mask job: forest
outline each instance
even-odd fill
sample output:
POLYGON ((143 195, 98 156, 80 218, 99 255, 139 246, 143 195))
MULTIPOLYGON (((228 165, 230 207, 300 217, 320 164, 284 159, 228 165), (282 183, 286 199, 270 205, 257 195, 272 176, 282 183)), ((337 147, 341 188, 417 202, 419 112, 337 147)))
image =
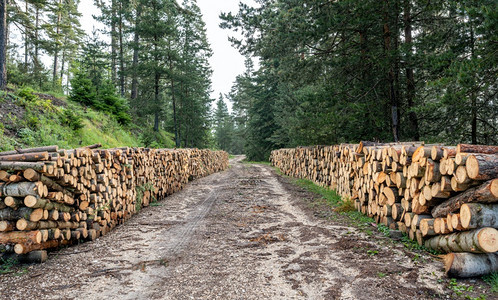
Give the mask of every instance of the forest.
POLYGON ((245 153, 250 160, 267 160, 272 149, 310 145, 326 145, 367 140, 384 142, 422 140, 429 143, 448 143, 497 144, 498 120, 498 10, 496 1, 365 0, 331 1, 258 0, 248 4, 240 3, 238 12, 221 12, 219 26, 226 31, 232 44, 246 59, 246 71, 235 79, 231 91, 217 100, 210 97, 212 68, 209 64, 212 51, 206 36, 206 27, 196 0, 188 0, 178 3, 174 0, 94 0, 101 12, 97 19, 106 29, 87 36, 81 28, 77 0, 2 0, 0 8, 0 88, 30 87, 38 91, 66 94, 70 100, 109 114, 125 127, 138 133, 144 146, 164 147, 164 133, 171 132, 177 147, 219 148, 235 154, 245 153), (19 32, 17 40, 9 39, 9 32, 19 32), (231 102, 231 110, 225 102, 225 98, 231 102))
POLYGON ((143 146, 165 147, 166 133, 173 133, 176 147, 196 147, 203 148, 215 146, 211 131, 211 119, 210 78, 212 71, 207 60, 213 54, 206 38, 206 28, 195 0, 186 0, 179 4, 173 0, 165 0, 93 1, 102 14, 93 17, 106 29, 95 30, 91 35, 85 34, 80 21, 79 0, 3 0, 0 13, 2 18, 2 50, 3 74, 0 86, 16 88, 29 87, 37 91, 67 95, 69 100, 111 115, 124 127, 139 134, 143 146), (8 38, 10 31, 18 33, 16 40, 8 38))
POLYGON ((221 14, 221 27, 241 32, 243 37, 231 39, 233 46, 248 57, 246 72, 238 77, 228 98, 233 102, 236 137, 245 138, 244 150, 250 159, 259 160, 266 159, 272 149, 310 145, 326 145, 363 140, 387 142, 422 140, 426 142, 449 143, 497 144, 498 140, 498 80, 498 2, 489 0, 458 1, 400 0, 302 1, 257 1, 257 8, 241 4, 238 13, 221 14))

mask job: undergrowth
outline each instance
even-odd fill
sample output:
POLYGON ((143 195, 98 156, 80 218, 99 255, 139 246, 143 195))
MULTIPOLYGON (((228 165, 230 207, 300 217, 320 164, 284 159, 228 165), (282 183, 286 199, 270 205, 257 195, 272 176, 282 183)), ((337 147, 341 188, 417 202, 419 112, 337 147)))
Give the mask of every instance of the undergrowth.
POLYGON ((174 145, 173 139, 171 134, 161 130, 152 134, 134 125, 124 126, 119 123, 117 119, 110 114, 92 109, 64 99, 59 99, 57 106, 49 99, 41 99, 31 88, 23 88, 14 93, 3 92, 0 96, 0 103, 8 101, 20 108, 16 111, 9 111, 0 113, 0 151, 7 151, 17 148, 52 145, 57 145, 63 148, 75 148, 100 142, 105 148, 110 148, 127 146, 132 147, 144 146, 167 147, 174 145), (10 132, 9 136, 5 132, 10 132))

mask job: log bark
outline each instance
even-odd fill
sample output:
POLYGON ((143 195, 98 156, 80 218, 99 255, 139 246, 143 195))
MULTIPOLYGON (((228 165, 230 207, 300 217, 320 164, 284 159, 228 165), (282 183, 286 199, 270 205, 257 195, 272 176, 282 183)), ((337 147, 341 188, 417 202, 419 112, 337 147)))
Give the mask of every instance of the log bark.
POLYGON ((22 171, 30 168, 40 172, 46 173, 47 171, 47 164, 39 162, 16 162, 4 161, 0 161, 0 168, 1 170, 5 170, 22 171))
POLYGON ((457 147, 457 153, 474 153, 493 154, 498 154, 498 146, 481 145, 467 144, 459 144, 457 147))
POLYGON ((27 207, 22 207, 16 210, 15 210, 8 208, 1 210, 0 211, 0 220, 11 221, 16 220, 22 218, 24 218, 34 222, 41 220, 44 216, 44 210, 40 208, 36 209, 26 208, 27 207))
POLYGON ((475 154, 468 157, 466 163, 466 168, 469 178, 476 180, 487 180, 492 179, 498 177, 498 155, 475 154))
POLYGON ((22 149, 18 149, 10 151, 0 152, 0 156, 10 155, 21 154, 29 153, 44 152, 58 152, 59 150, 58 146, 42 146, 44 147, 28 148, 22 149))
POLYGON ((13 231, 15 227, 15 223, 10 221, 0 221, 0 232, 2 232, 13 231))
POLYGON ((68 245, 69 241, 50 240, 45 242, 37 244, 21 243, 15 244, 14 249, 15 253, 20 254, 24 254, 28 253, 32 251, 46 249, 54 248, 63 245, 68 245))
POLYGON ((17 231, 14 231, 10 232, 0 232, 0 243, 3 244, 14 243, 12 244, 21 243, 32 243, 37 244, 41 243, 42 239, 42 235, 40 231, 31 231, 23 232, 17 231))
POLYGON ((12 155, 8 155, 0 156, 0 161, 7 161, 28 162, 36 162, 49 160, 50 157, 48 152, 41 152, 37 153, 17 154, 12 155))
POLYGON ((453 252, 491 253, 498 251, 498 230, 487 227, 470 231, 454 233, 446 235, 437 236, 430 239, 425 242, 425 247, 448 253, 453 252))
POLYGON ((40 197, 44 195, 45 191, 43 183, 39 182, 17 182, 19 183, 5 184, 0 183, 0 190, 2 195, 5 196, 20 197, 24 197, 28 195, 36 196, 40 196, 40 197))
POLYGON ((498 203, 498 179, 494 179, 488 181, 477 187, 471 188, 466 191, 451 198, 436 206, 432 209, 431 213, 434 218, 439 217, 445 216, 449 213, 457 211, 464 203, 470 203, 474 202, 485 203, 498 203))
POLYGON ((460 211, 460 218, 463 229, 473 229, 483 227, 487 227, 498 228, 498 204, 489 205, 477 203, 466 203, 461 206, 460 211))
POLYGON ((443 259, 447 276, 452 277, 463 278, 476 277, 498 272, 498 253, 481 254, 463 253, 452 253, 445 255, 443 259))

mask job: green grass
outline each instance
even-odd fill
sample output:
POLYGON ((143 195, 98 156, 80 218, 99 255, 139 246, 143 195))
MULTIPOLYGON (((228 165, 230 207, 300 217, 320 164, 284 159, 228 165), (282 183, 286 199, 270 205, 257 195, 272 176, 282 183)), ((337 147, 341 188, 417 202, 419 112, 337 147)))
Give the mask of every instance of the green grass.
POLYGON ((17 259, 11 258, 8 259, 0 258, 0 274, 6 274, 14 272, 15 271, 11 269, 15 266, 18 265, 17 259))
POLYGON ((242 163, 247 164, 261 164, 271 166, 271 163, 268 161, 251 161, 243 160, 242 163))
POLYGON ((494 273, 487 275, 483 277, 483 280, 490 285, 490 291, 493 293, 498 293, 498 272, 494 272, 494 273))
MULTIPOLYGON (((129 146, 130 147, 145 146, 170 148, 174 147, 173 134, 163 131, 149 134, 150 144, 146 145, 141 137, 146 133, 141 133, 141 128, 131 126, 127 128, 119 124, 116 119, 106 113, 87 108, 67 100, 60 99, 66 103, 65 107, 53 105, 51 100, 44 100, 35 95, 33 91, 28 89, 21 89, 14 93, 0 93, 0 102, 10 101, 24 111, 24 115, 21 119, 10 113, 0 118, 0 151, 6 151, 18 148, 51 145, 57 145, 63 148, 75 148, 100 142, 104 148, 109 148, 129 146), (16 136, 5 136, 5 129, 16 132, 16 136)), ((55 96, 61 97, 63 95, 55 94, 55 96)))

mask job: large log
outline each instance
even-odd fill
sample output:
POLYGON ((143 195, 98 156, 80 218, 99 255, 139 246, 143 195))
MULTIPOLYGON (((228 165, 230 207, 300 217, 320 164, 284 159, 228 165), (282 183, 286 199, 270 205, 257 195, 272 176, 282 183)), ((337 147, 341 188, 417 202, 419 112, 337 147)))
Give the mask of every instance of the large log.
POLYGON ((494 272, 498 272, 498 253, 477 254, 469 253, 449 253, 443 257, 446 273, 450 277, 464 278, 475 277, 490 274, 494 272))
POLYGON ((41 220, 44 216, 44 211, 42 208, 34 209, 24 207, 18 208, 20 209, 15 210, 8 208, 0 210, 0 220, 11 221, 16 220, 22 218, 24 218, 34 222, 41 220))
POLYGON ((441 235, 431 238, 425 242, 425 247, 432 249, 448 253, 453 252, 491 253, 498 251, 498 230, 487 227, 470 231, 454 233, 446 235, 441 235))
POLYGON ((43 183, 39 182, 17 182, 19 183, 5 184, 0 183, 0 190, 1 194, 5 196, 20 197, 24 197, 28 195, 37 196, 43 196, 45 191, 43 183))
POLYGON ((66 240, 62 241, 58 240, 48 240, 48 241, 37 244, 25 243, 19 243, 14 246, 14 250, 16 254, 24 254, 28 253, 32 251, 38 250, 55 248, 62 245, 66 245, 70 242, 66 240))
POLYGON ((460 218, 463 229, 473 229, 483 227, 489 227, 498 228, 498 204, 489 205, 477 203, 466 203, 461 206, 460 211, 460 218))
POLYGON ((20 243, 28 244, 29 243, 34 243, 36 244, 41 243, 42 239, 42 235, 40 231, 12 231, 10 232, 0 232, 0 244, 4 244, 13 243, 13 244, 20 243))
POLYGON ((58 146, 54 145, 55 146, 45 146, 32 148, 18 149, 10 151, 0 152, 0 156, 11 155, 28 153, 45 152, 58 152, 59 150, 58 146))
POLYGON ((434 218, 446 216, 449 213, 457 211, 464 203, 470 203, 474 202, 485 203, 494 203, 498 202, 498 179, 494 179, 486 182, 479 186, 472 188, 449 199, 436 206, 432 209, 431 213, 434 218))
POLYGON ((468 176, 472 179, 477 180, 487 180, 492 179, 498 177, 498 155, 475 154, 468 157, 466 163, 466 168, 468 176))
POLYGON ((5 260, 8 259, 12 259, 20 263, 26 263, 24 264, 33 263, 41 263, 45 262, 48 258, 48 255, 46 250, 36 250, 38 251, 33 251, 26 254, 21 254, 21 255, 13 253, 8 253, 1 257, 5 260))
POLYGON ((35 162, 44 161, 48 160, 50 156, 48 152, 40 152, 38 153, 17 154, 12 155, 8 155, 0 156, 0 161, 4 161, 31 162, 35 162))
POLYGON ((498 154, 498 146, 481 145, 467 144, 459 144, 457 147, 457 153, 474 153, 493 154, 498 154))
POLYGON ((37 171, 45 173, 46 171, 47 173, 47 164, 46 164, 42 162, 18 162, 0 161, 0 168, 1 170, 5 170, 22 171, 30 168, 37 171))

